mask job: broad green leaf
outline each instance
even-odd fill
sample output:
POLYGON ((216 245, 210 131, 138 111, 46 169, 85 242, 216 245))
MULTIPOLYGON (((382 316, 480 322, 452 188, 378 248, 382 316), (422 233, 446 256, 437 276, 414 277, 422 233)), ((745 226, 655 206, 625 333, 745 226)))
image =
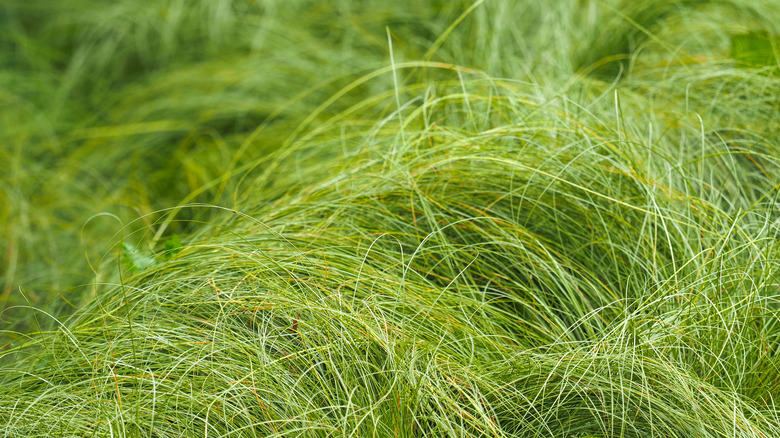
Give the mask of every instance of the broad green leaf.
POLYGON ((766 32, 750 32, 745 34, 733 35, 731 38, 731 57, 740 63, 747 66, 755 67, 776 65, 778 61, 777 51, 780 46, 780 41, 777 37, 766 32))
POLYGON ((130 243, 123 242, 118 245, 122 248, 122 259, 124 263, 126 263, 131 270, 141 270, 153 265, 156 264, 156 260, 152 256, 144 254, 142 251, 130 243))

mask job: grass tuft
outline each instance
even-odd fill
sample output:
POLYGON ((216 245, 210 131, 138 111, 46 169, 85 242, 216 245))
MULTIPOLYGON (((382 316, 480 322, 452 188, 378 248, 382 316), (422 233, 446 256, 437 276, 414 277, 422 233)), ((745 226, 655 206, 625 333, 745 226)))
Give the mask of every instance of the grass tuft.
POLYGON ((780 154, 776 10, 772 1, 667 1, 644 5, 619 1, 351 2, 165 1, 104 5, 77 0, 68 7, 11 1, 0 7, 1 109, 0 191, 1 255, 0 435, 7 436, 227 436, 763 437, 779 436, 780 253, 780 154))

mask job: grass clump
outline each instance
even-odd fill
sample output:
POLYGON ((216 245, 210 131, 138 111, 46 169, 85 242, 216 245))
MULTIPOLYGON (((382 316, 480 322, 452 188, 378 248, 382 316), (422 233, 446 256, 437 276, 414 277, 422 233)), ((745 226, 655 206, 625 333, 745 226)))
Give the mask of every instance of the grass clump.
MULTIPOLYGON (((619 2, 558 2, 546 8, 532 2, 425 3, 404 9, 374 4, 299 2, 262 8, 241 2, 187 2, 179 22, 166 19, 183 2, 171 2, 163 15, 139 11, 130 31, 109 25, 112 8, 90 9, 104 36, 73 30, 58 48, 86 65, 118 67, 95 81, 103 86, 85 95, 66 93, 70 114, 36 110, 51 128, 48 141, 30 122, 4 135, 18 145, 2 195, 12 201, 0 212, 24 232, 6 244, 6 289, 39 289, 73 297, 70 311, 43 299, 5 311, 0 429, 6 436, 364 436, 772 437, 780 434, 777 406, 780 278, 777 201, 780 171, 776 64, 744 62, 731 44, 749 26, 774 31, 751 13, 768 4, 733 2, 661 2, 656 10, 619 2), (61 275, 62 263, 45 258, 76 239, 87 256, 72 278, 61 275), (616 27, 615 41, 605 41, 584 59, 580 43, 603 23, 616 27), (27 168, 26 145, 57 152, 48 165, 27 168), (75 206, 89 209, 77 233, 48 225, 74 223, 75 206), (603 69, 616 54, 630 61, 617 76, 603 69), (170 44, 152 56, 140 42, 159 38, 170 44), (192 41, 205 41, 203 50, 173 50, 192 41), (47 280, 29 275, 41 265, 53 271, 47 280), (55 178, 41 188, 30 184, 39 175, 55 178), (93 175, 103 188, 96 192, 81 175, 93 175), (85 108, 105 108, 98 121, 85 108), (577 23, 583 10, 598 20, 577 23), (311 17, 334 17, 332 26, 311 17), (276 52, 257 49, 273 41, 276 52)), ((19 29, 4 35, 6 45, 27 38, 46 42, 48 25, 30 27, 25 17, 34 11, 22 3, 4 9, 19 29)), ((54 85, 28 91, 30 101, 63 89, 54 85)), ((54 12, 50 26, 72 26, 64 12, 54 12)), ((46 71, 14 57, 16 71, 46 71)), ((69 70, 51 62, 52 76, 62 79, 69 70)), ((75 72, 72 84, 90 84, 90 75, 75 72)), ((15 113, 1 112, 3 122, 14 125, 15 113)))

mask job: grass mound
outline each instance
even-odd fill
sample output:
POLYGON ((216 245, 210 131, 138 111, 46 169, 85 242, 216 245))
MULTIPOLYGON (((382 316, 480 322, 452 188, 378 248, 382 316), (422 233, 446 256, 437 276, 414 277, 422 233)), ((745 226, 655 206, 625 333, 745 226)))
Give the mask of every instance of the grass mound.
POLYGON ((7 436, 370 436, 778 437, 780 263, 778 200, 780 79, 767 48, 772 46, 771 2, 729 2, 669 1, 638 8, 629 2, 485 2, 399 5, 304 2, 168 2, 160 11, 84 6, 89 16, 54 10, 40 28, 29 24, 35 8, 19 3, 3 8, 11 25, 1 41, 13 47, 54 47, 70 56, 68 63, 19 50, 6 81, 20 81, 28 71, 72 81, 28 89, 28 102, 58 94, 70 112, 28 104, 32 118, 0 111, 10 145, 10 175, 1 192, 9 201, 0 213, 10 220, 4 281, 6 306, 0 401, 0 431, 7 436), (614 41, 594 36, 601 25, 614 30, 614 41), (70 310, 42 297, 60 295, 73 304, 70 310), (67 38, 52 42, 51 30, 65 26, 67 38), (90 210, 71 230, 81 208, 90 210), (42 265, 52 273, 35 277, 42 265))

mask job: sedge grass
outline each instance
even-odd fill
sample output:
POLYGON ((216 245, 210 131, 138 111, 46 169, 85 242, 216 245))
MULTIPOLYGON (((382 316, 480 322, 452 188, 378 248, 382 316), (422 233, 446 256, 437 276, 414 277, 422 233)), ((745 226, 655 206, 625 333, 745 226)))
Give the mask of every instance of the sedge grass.
MULTIPOLYGON (((464 15, 470 4, 420 6, 418 15, 380 7, 295 2, 301 23, 305 7, 338 18, 346 30, 332 41, 327 26, 278 31, 286 12, 226 2, 193 2, 181 30, 145 10, 137 13, 132 32, 109 24, 123 6, 96 10, 84 20, 108 21, 62 43, 95 71, 115 66, 84 99, 71 96, 90 79, 69 66, 60 73, 73 80, 26 94, 29 101, 54 93, 75 109, 68 114, 32 105, 36 119, 3 112, 12 162, 2 193, 9 206, 0 211, 9 220, 5 283, 19 288, 25 303, 5 312, 7 344, 1 350, 0 432, 7 436, 366 436, 770 437, 780 435, 777 311, 780 307, 778 180, 777 66, 739 64, 728 41, 746 25, 776 31, 750 11, 771 13, 770 2, 732 2, 710 5, 703 2, 660 2, 657 11, 620 2, 559 2, 548 8, 529 2, 483 2, 464 15), (56 270, 69 263, 45 259, 80 235, 91 267, 71 267, 80 277, 64 279, 56 270), (29 296, 44 283, 61 295, 68 286, 82 291, 69 312, 35 303, 29 296), (622 35, 621 45, 599 44, 585 57, 581 44, 605 21, 622 35), (79 233, 57 230, 50 224, 69 224, 78 208, 90 210, 79 233), (28 145, 57 155, 31 168, 28 145), (159 37, 169 45, 153 57, 141 42, 159 37), (271 43, 290 50, 260 55, 245 50, 271 43), (56 283, 29 276, 42 266, 51 266, 56 283), (194 39, 209 42, 203 50, 176 52, 194 39), (336 60, 359 60, 360 71, 344 72, 336 60), (599 66, 613 59, 631 61, 614 71, 599 66), (107 108, 98 121, 87 115, 89 106, 107 108), (30 182, 43 175, 53 177, 40 190, 30 182), (128 68, 136 57, 144 60, 144 72, 128 68), (393 60, 371 51, 393 47, 393 60), (256 22, 266 23, 257 33, 243 34, 256 22), (575 24, 582 11, 595 22, 575 24), (515 15, 528 26, 508 26, 515 15), (334 80, 314 81, 323 70, 334 80)), ((45 27, 11 32, 11 37, 48 38, 45 27)), ((19 27, 31 6, 15 5, 19 27)), ((17 69, 44 72, 15 59, 17 69)))

